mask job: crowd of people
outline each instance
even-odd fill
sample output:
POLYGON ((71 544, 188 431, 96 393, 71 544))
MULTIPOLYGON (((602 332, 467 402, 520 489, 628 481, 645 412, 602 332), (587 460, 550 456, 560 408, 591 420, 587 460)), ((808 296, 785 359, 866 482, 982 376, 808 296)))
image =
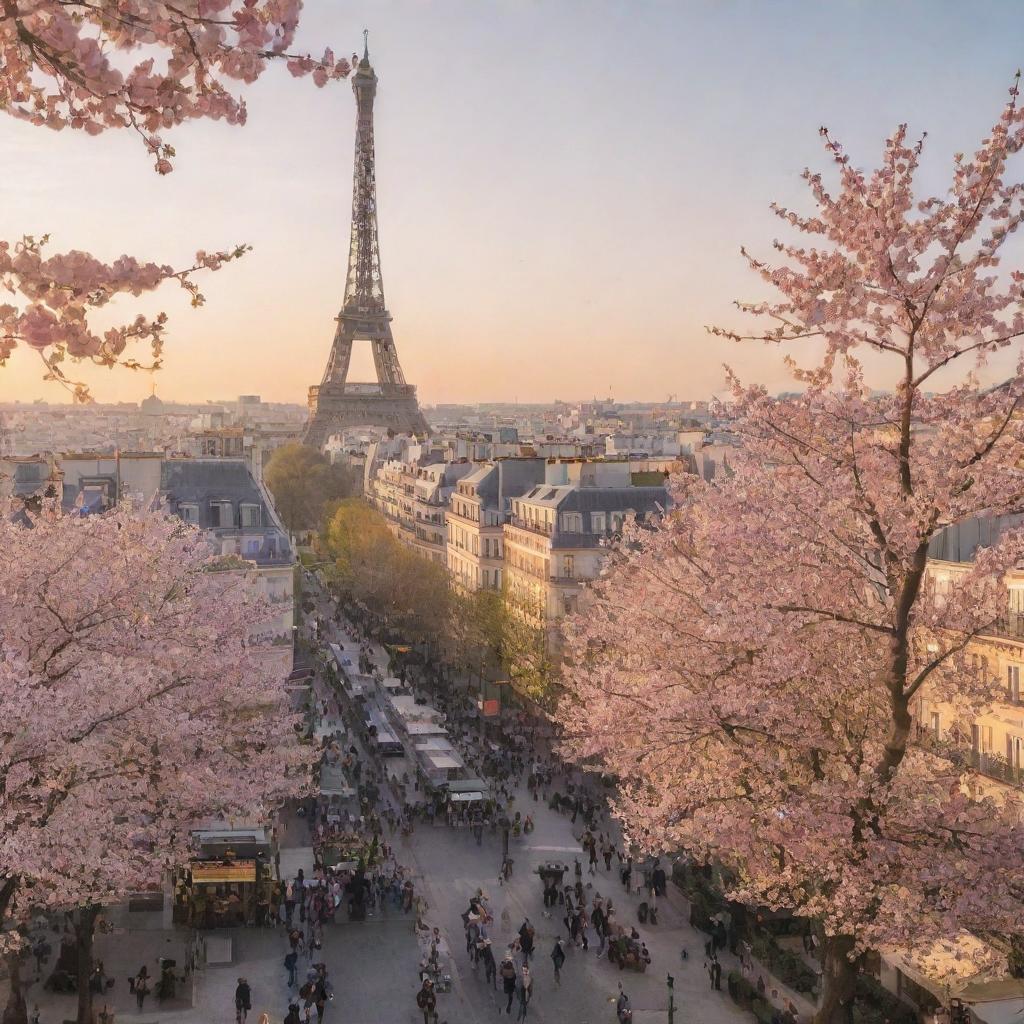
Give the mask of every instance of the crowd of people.
MULTIPOLYGON (((513 841, 499 872, 499 884, 511 875, 516 838, 530 834, 539 803, 568 818, 582 851, 565 870, 573 875, 571 883, 537 886, 537 913, 545 936, 543 949, 534 923, 527 916, 514 931, 508 907, 496 916, 489 893, 480 888, 462 915, 465 951, 476 984, 492 994, 499 1013, 527 1020, 535 993, 538 954, 551 962, 551 983, 560 986, 575 957, 586 954, 608 961, 613 979, 625 971, 645 971, 655 959, 638 927, 658 926, 659 904, 667 896, 667 868, 656 858, 639 859, 623 842, 609 812, 610 784, 598 774, 580 772, 560 761, 549 729, 536 718, 505 712, 497 723, 482 722, 475 701, 452 681, 448 668, 435 661, 393 655, 387 663, 382 662, 380 623, 359 615, 345 626, 346 650, 356 641, 361 674, 378 677, 396 676, 413 695, 442 711, 448 737, 464 762, 466 773, 486 782, 488 793, 480 803, 466 807, 446 806, 414 766, 407 772, 362 758, 360 796, 378 797, 363 812, 372 829, 408 836, 418 824, 445 822, 452 827, 463 827, 470 842, 480 845, 484 831, 505 831, 505 845, 513 841)), ((452 952, 438 924, 425 920, 425 905, 417 901, 417 932, 421 953, 414 1005, 426 1024, 437 1024, 443 1015, 439 1003, 452 986, 452 952)), ((722 962, 713 955, 706 961, 711 987, 721 987, 722 962)), ((632 1008, 621 984, 615 1004, 620 1021, 631 1020, 632 1008)), ((357 716, 350 708, 347 725, 358 728, 357 716)), ((392 902, 397 899, 395 886, 384 884, 392 902)))

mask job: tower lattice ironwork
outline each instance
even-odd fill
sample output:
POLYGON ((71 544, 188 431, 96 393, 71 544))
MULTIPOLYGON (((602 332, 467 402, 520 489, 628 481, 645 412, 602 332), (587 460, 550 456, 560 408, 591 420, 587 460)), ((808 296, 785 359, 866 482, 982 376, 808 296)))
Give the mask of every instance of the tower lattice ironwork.
POLYGON ((373 110, 378 78, 369 61, 368 46, 364 44, 364 54, 351 80, 357 107, 350 245, 344 299, 322 383, 309 389, 310 418, 306 432, 306 443, 320 445, 333 433, 346 427, 364 425, 388 427, 398 432, 425 433, 428 428, 416 401, 415 387, 406 383, 398 358, 385 299, 381 272, 376 191, 373 110), (368 341, 371 345, 377 380, 374 384, 347 381, 354 341, 368 341))

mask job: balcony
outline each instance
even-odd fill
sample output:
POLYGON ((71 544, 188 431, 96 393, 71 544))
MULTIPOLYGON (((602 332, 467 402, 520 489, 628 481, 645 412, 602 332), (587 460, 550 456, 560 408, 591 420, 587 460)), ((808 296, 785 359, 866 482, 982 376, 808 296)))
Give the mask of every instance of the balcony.
POLYGON ((1024 790, 1024 767, 1014 766, 1003 756, 990 752, 981 752, 946 739, 937 739, 928 731, 919 731, 918 742, 928 752, 948 761, 961 770, 971 769, 984 776, 1006 785, 1024 790))
POLYGON ((1013 611, 997 620, 995 624, 988 629, 981 631, 981 635, 1010 639, 1024 642, 1024 613, 1013 611))
POLYGON ((552 539, 551 544, 552 548, 561 549, 580 549, 600 547, 605 538, 598 534, 558 530, 552 539))
POLYGON ((510 516, 508 521, 514 527, 547 537, 551 537, 551 532, 550 528, 534 522, 514 516, 510 516))
POLYGON ((1014 787, 1024 789, 1024 768, 1010 764, 1006 758, 994 753, 984 753, 974 750, 966 750, 967 763, 981 774, 1000 782, 1014 787))

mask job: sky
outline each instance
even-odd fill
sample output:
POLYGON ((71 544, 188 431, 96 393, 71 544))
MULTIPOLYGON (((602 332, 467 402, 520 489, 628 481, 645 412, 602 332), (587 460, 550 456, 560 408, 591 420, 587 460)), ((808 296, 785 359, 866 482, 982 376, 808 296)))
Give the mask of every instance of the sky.
MULTIPOLYGON (((732 301, 766 296, 738 253, 741 245, 766 256, 782 227, 768 211, 769 202, 810 209, 799 175, 805 166, 828 170, 817 129, 826 124, 860 166, 874 167, 886 136, 901 120, 929 134, 921 190, 946 189, 953 152, 972 149, 996 118, 1024 53, 1017 3, 880 0, 706 0, 307 0, 295 50, 351 53, 370 29, 370 56, 379 79, 376 107, 377 184, 383 276, 400 362, 423 403, 612 398, 621 401, 705 398, 724 389, 723 363, 776 391, 789 383, 778 348, 721 341, 706 334, 705 324, 737 324, 732 301)), ((167 399, 200 400, 259 393, 265 400, 305 402, 306 388, 322 378, 343 293, 348 244, 355 106, 348 81, 317 89, 309 79, 293 79, 282 65, 248 89, 249 124, 192 123, 165 135, 178 152, 174 174, 160 178, 132 133, 53 132, 0 118, 0 239, 50 232, 53 250, 86 249, 107 260, 127 253, 179 266, 203 250, 248 242, 254 252, 200 281, 208 303, 196 311, 172 285, 143 300, 118 300, 118 314, 167 310, 170 321, 156 393, 167 399)), ((0 399, 65 401, 63 390, 43 381, 38 357, 21 350, 0 373, 0 399)), ((74 366, 99 401, 137 401, 150 393, 150 375, 74 366)), ((350 379, 372 380, 368 345, 355 351, 350 379)))

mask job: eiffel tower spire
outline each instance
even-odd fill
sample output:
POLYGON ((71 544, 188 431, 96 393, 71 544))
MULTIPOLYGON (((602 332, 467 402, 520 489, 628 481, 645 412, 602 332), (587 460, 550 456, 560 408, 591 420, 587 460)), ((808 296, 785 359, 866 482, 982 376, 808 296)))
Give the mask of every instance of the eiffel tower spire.
POLYGON ((403 432, 426 433, 427 427, 415 399, 415 388, 407 384, 398 359, 385 300, 381 269, 377 209, 373 110, 378 78, 368 58, 368 34, 364 29, 364 54, 351 80, 357 106, 350 243, 344 296, 331 351, 320 387, 309 389, 310 422, 307 428, 307 443, 322 444, 333 430, 361 424, 385 426, 403 432), (364 340, 371 344, 377 380, 376 384, 350 383, 348 377, 353 341, 364 340))

